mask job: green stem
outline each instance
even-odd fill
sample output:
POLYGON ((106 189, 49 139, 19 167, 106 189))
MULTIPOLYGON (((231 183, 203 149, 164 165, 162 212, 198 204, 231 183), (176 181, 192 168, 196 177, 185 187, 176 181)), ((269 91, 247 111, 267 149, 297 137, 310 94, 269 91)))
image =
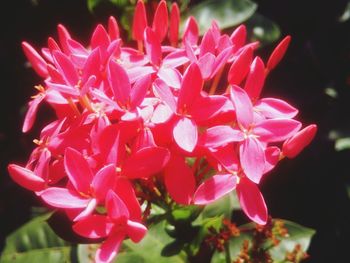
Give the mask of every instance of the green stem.
POLYGON ((226 263, 231 263, 232 261, 229 247, 229 243, 227 241, 224 246, 225 248, 225 253, 226 263))

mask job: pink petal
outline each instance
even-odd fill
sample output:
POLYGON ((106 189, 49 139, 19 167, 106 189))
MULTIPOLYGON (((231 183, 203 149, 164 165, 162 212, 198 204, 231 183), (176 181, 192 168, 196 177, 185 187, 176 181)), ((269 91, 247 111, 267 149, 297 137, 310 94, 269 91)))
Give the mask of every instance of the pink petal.
POLYGON ((79 95, 79 89, 78 89, 73 86, 62 84, 53 83, 49 81, 45 81, 45 84, 51 89, 57 91, 63 95, 70 95, 75 97, 79 95))
POLYGON ((109 63, 108 72, 108 79, 114 96, 116 101, 121 105, 126 105, 128 102, 131 90, 131 87, 129 79, 125 69, 112 59, 109 63))
POLYGON ((38 160, 34 170, 34 174, 37 175, 42 178, 46 181, 48 181, 49 171, 49 164, 51 160, 51 152, 47 149, 43 149, 40 154, 39 160, 38 160))
POLYGON ((110 40, 108 34, 105 29, 101 24, 99 24, 94 31, 91 38, 91 48, 94 49, 98 47, 101 47, 100 51, 105 51, 109 45, 110 44, 110 40))
POLYGON ((153 90, 156 96, 160 98, 164 103, 168 105, 172 112, 176 112, 176 103, 175 98, 171 90, 167 84, 161 79, 156 79, 153 83, 153 90))
POLYGON ((97 205, 97 200, 94 198, 92 198, 87 205, 84 210, 77 215, 73 220, 73 222, 76 222, 84 219, 90 216, 94 211, 97 205))
POLYGON ((201 137, 201 141, 205 147, 214 148, 220 147, 232 142, 236 142, 243 141, 244 139, 244 134, 239 130, 234 129, 229 126, 223 125, 218 125, 220 126, 215 126, 208 129, 207 130, 201 137))
POLYGON ((25 116, 25 119, 23 124, 22 131, 24 133, 28 132, 32 127, 36 118, 36 116, 38 109, 39 104, 42 102, 45 97, 43 94, 39 94, 36 98, 29 102, 29 107, 27 112, 25 116))
POLYGON ((159 66, 161 62, 162 58, 161 47, 161 43, 159 37, 151 28, 147 27, 145 30, 144 37, 144 42, 147 56, 153 65, 159 66))
POLYGON ((170 119, 173 115, 173 111, 167 105, 160 103, 162 104, 158 104, 154 110, 151 120, 151 122, 157 124, 164 123, 170 120, 170 119))
POLYGON ((161 67, 158 72, 157 74, 159 78, 163 80, 167 85, 176 89, 179 89, 181 85, 181 75, 176 69, 172 68, 165 67, 161 67))
POLYGON ((95 261, 97 263, 111 263, 113 260, 117 255, 122 242, 124 240, 125 236, 125 232, 121 231, 109 236, 102 244, 100 248, 96 250, 95 261))
POLYGON ((133 150, 137 151, 143 148, 150 147, 156 147, 152 131, 148 128, 145 128, 139 132, 139 134, 136 139, 134 145, 135 143, 133 150))
POLYGON ((143 225, 140 223, 129 220, 127 222, 127 228, 126 230, 127 234, 133 242, 137 243, 141 241, 143 239, 147 232, 147 228, 143 225))
POLYGON ((109 165, 102 167, 96 174, 93 179, 91 184, 93 189, 94 189, 94 193, 97 199, 100 201, 104 200, 109 189, 114 189, 114 185, 115 187, 117 173, 116 172, 116 168, 114 164, 109 164, 109 165))
POLYGON ((98 89, 90 89, 90 93, 92 94, 94 98, 101 102, 105 103, 107 105, 112 106, 115 110, 119 111, 123 111, 122 110, 116 102, 110 98, 102 91, 98 89))
POLYGON ((134 187, 128 179, 124 177, 118 177, 117 180, 115 192, 126 205, 128 209, 129 213, 129 219, 132 220, 140 221, 141 219, 141 208, 135 193, 134 187))
POLYGON ((159 38, 159 39, 161 43, 164 39, 168 31, 168 11, 166 3, 167 2, 163 0, 161 1, 160 1, 155 12, 153 22, 152 28, 153 30, 159 38))
POLYGON ((117 166, 119 165, 118 160, 119 162, 119 152, 121 147, 119 147, 120 143, 120 130, 118 126, 116 125, 112 125, 108 126, 103 130, 99 139, 99 144, 100 152, 102 156, 103 160, 105 160, 105 164, 114 164, 117 166))
POLYGON ((144 37, 144 31, 147 26, 147 21, 146 12, 144 4, 142 0, 138 0, 134 13, 132 31, 132 37, 133 39, 138 41, 142 41, 144 37))
POLYGON ((240 146, 240 160, 243 170, 249 179, 255 183, 259 183, 264 171, 266 159, 265 155, 265 151, 263 147, 260 142, 256 138, 248 137, 240 146))
POLYGON ((140 78, 145 76, 146 75, 150 75, 155 72, 154 68, 150 66, 137 66, 127 70, 128 78, 129 76, 130 83, 134 83, 136 81, 140 78))
MULTIPOLYGON (((72 39, 68 39, 67 42, 67 44, 69 48, 71 53, 79 55, 86 57, 89 55, 89 52, 85 49, 83 45, 76 41, 72 39)), ((58 50, 60 49, 56 49, 54 50, 58 50)))
POLYGON ((239 201, 242 208, 246 215, 257 224, 264 225, 266 224, 268 215, 267 212, 267 208, 264 199, 257 186, 248 179, 246 178, 241 178, 236 188, 239 201))
POLYGON ((201 57, 200 58, 197 62, 201 72, 202 78, 205 80, 211 77, 214 67, 215 60, 215 56, 211 53, 207 53, 201 57))
POLYGON ((240 25, 240 26, 236 28, 234 32, 231 34, 230 39, 234 47, 234 52, 236 52, 238 50, 245 44, 247 32, 246 33, 246 28, 244 25, 240 25))
POLYGON ((228 82, 232 85, 239 85, 243 80, 246 76, 248 74, 250 65, 252 61, 253 55, 253 50, 250 48, 245 48, 233 62, 229 70, 228 75, 228 82))
POLYGON ((265 67, 263 61, 258 57, 256 57, 250 67, 250 70, 246 80, 244 88, 247 93, 251 99, 252 101, 256 101, 259 97, 263 87, 265 79, 265 67))
POLYGON ((238 157, 236 151, 236 145, 232 144, 226 144, 228 145, 219 148, 214 151, 210 151, 211 155, 228 171, 232 172, 236 172, 238 171, 240 167, 238 157))
POLYGON ((192 16, 190 16, 186 23, 184 31, 183 38, 182 38, 184 43, 186 42, 190 44, 191 45, 196 45, 198 41, 199 34, 199 30, 198 25, 194 17, 192 16))
POLYGON ((283 141, 291 137, 292 136, 297 132, 298 132, 301 127, 301 123, 298 121, 291 119, 269 119, 262 121, 255 126, 253 130, 254 130, 254 134, 258 135, 259 136, 259 140, 266 142, 278 142, 283 141))
POLYGON ((113 16, 110 16, 108 22, 108 34, 111 40, 114 40, 119 39, 120 36, 118 24, 116 20, 113 16))
POLYGON ((317 125, 313 124, 306 127, 284 142, 282 150, 284 156, 288 157, 289 158, 293 158, 297 156, 305 147, 309 145, 315 136, 317 131, 317 125))
POLYGON ((273 98, 263 98, 258 101, 254 106, 256 110, 264 115, 264 117, 273 119, 276 118, 293 118, 297 115, 298 111, 298 110, 286 102, 282 100, 273 98))
POLYGON ((222 197, 230 192, 235 189, 236 185, 236 177, 231 174, 221 174, 219 175, 215 175, 208 179, 198 187, 194 195, 193 202, 197 205, 204 205, 215 201, 222 197))
POLYGON ((130 156, 124 163, 122 169, 123 175, 124 175, 130 178, 146 178, 159 172, 162 170, 169 160, 170 156, 170 153, 168 149, 160 147, 148 147, 140 150, 130 156))
POLYGON ((279 148, 275 146, 270 146, 272 147, 267 147, 265 151, 266 162, 265 165, 264 174, 270 171, 276 166, 280 159, 280 153, 281 153, 279 148))
POLYGON ((201 42, 200 48, 200 52, 199 57, 201 57, 208 53, 215 54, 215 50, 216 44, 211 30, 208 30, 204 35, 201 42))
POLYGON ((277 66, 277 65, 281 60, 285 54, 288 48, 291 38, 290 36, 286 36, 278 45, 271 54, 267 63, 267 69, 270 70, 271 70, 277 66))
POLYGON ((167 190, 171 196, 177 203, 187 205, 191 203, 193 195, 195 191, 195 179, 191 168, 187 166, 184 159, 180 156, 173 155, 170 161, 164 171, 164 179, 167 190))
POLYGON ((87 206, 91 199, 84 198, 72 192, 65 188, 52 187, 44 190, 40 195, 43 200, 48 204, 54 207, 70 209, 77 208, 84 208, 87 206))
POLYGON ((189 60, 186 54, 186 51, 182 50, 181 50, 170 53, 166 56, 163 60, 162 66, 165 66, 171 68, 176 68, 188 62, 189 60))
POLYGON ((93 239, 99 238, 103 238, 107 236, 109 231, 110 231, 110 227, 108 225, 107 217, 105 216, 99 215, 95 214, 97 215, 92 215, 80 221, 75 223, 72 228, 78 235, 88 238, 93 239))
POLYGON ((133 86, 130 93, 130 109, 132 110, 134 109, 141 104, 145 97, 148 91, 151 84, 151 77, 150 75, 146 75, 143 77, 138 79, 133 86))
POLYGON ((22 42, 22 48, 24 52, 32 67, 38 75, 44 78, 48 78, 47 64, 46 62, 40 55, 30 44, 26 42, 22 42))
POLYGON ((78 84, 78 80, 79 80, 77 72, 73 64, 69 58, 63 53, 59 51, 54 51, 53 54, 54 59, 57 66, 60 72, 63 76, 67 83, 73 87, 78 84))
POLYGON ((216 117, 228 112, 233 114, 234 110, 232 103, 227 99, 227 97, 219 95, 210 95, 212 96, 201 97, 196 99, 190 110, 190 114, 192 117, 196 122, 205 123, 216 117))
POLYGON ((108 213, 109 216, 114 220, 120 220, 120 223, 124 222, 124 219, 126 223, 126 221, 129 217, 129 212, 127 207, 124 202, 120 199, 114 191, 110 190, 109 190, 106 197, 106 206, 108 213))
POLYGON ((239 124, 243 126, 247 130, 253 122, 253 106, 251 101, 247 94, 244 90, 237 86, 233 85, 231 88, 230 97, 233 103, 236 113, 237 120, 239 124))
POLYGON ((70 51, 67 43, 69 38, 70 40, 71 38, 71 37, 67 29, 61 24, 60 23, 57 27, 59 42, 61 46, 62 47, 65 54, 70 54, 70 51))
POLYGON ((87 59, 84 65, 82 79, 82 84, 86 83, 86 82, 91 76, 92 75, 99 76, 100 72, 100 55, 99 48, 97 48, 93 50, 92 51, 87 58, 87 59))
POLYGON ((197 62, 197 58, 195 53, 194 48, 189 42, 186 42, 184 43, 186 54, 190 62, 197 62))
POLYGON ((223 35, 218 37, 219 41, 218 39, 217 47, 216 48, 218 52, 222 52, 224 50, 228 48, 231 48, 231 54, 233 53, 232 50, 232 43, 228 35, 223 35))
POLYGON ((180 11, 178 6, 176 2, 174 2, 171 7, 170 18, 169 38, 169 39, 172 46, 177 46, 178 37, 179 33, 180 15, 180 11))
MULTIPOLYGON (((50 53, 55 50, 61 51, 60 47, 59 46, 55 40, 51 37, 49 37, 48 40, 48 46, 50 53)), ((50 54, 51 58, 53 57, 50 54)))
POLYGON ((179 114, 181 114, 181 111, 187 111, 193 103, 196 98, 199 97, 201 91, 203 86, 203 81, 200 70, 197 64, 196 63, 192 63, 187 69, 184 74, 178 99, 177 108, 179 114))
POLYGON ((180 148, 188 152, 192 152, 196 146, 198 138, 198 131, 197 126, 191 119, 184 117, 180 119, 176 122, 176 123, 173 130, 173 136, 175 140, 175 141, 180 148))
POLYGON ((26 168, 14 164, 10 164, 9 166, 8 164, 8 171, 11 177, 16 183, 25 188, 32 191, 40 191, 44 189, 46 184, 45 180, 34 173, 30 170, 26 168))
POLYGON ((224 67, 228 60, 231 56, 232 52, 232 47, 228 47, 219 53, 215 60, 214 67, 213 65, 213 70, 211 76, 212 79, 218 72, 220 70, 224 67))
POLYGON ((94 75, 90 75, 90 76, 87 80, 82 87, 80 91, 80 95, 82 96, 86 95, 86 92, 87 94, 95 83, 96 81, 96 77, 94 75))
POLYGON ((90 185, 93 177, 92 172, 87 161, 81 153, 76 150, 72 148, 68 147, 65 151, 64 162, 65 169, 70 181, 78 192, 81 192, 87 194, 90 190, 90 185))

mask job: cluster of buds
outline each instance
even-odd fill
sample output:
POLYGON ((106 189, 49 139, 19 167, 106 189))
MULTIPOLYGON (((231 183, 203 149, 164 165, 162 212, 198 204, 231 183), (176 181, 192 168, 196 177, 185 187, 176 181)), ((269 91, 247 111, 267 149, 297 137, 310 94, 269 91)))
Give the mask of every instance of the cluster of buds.
POLYGON ((316 131, 316 125, 311 125, 301 130, 302 124, 294 118, 298 111, 294 107, 282 100, 274 98, 259 98, 266 76, 282 59, 291 38, 287 36, 276 48, 265 65, 260 58, 252 55, 259 43, 246 43, 246 30, 244 26, 238 27, 230 36, 221 32, 215 21, 200 39, 197 21, 191 16, 185 25, 183 35, 179 37, 179 8, 174 2, 169 13, 165 0, 159 2, 151 25, 147 20, 144 3, 139 0, 136 6, 132 32, 137 48, 127 47, 120 37, 117 21, 111 16, 106 30, 101 24, 97 26, 87 47, 74 40, 64 26, 58 25, 58 43, 50 36, 47 48, 41 49, 41 54, 26 42, 21 43, 25 54, 36 73, 43 78, 42 84, 37 86, 38 94, 31 99, 22 130, 27 133, 33 125, 39 105, 45 102, 54 109, 56 119, 43 128, 39 139, 35 140, 36 146, 25 166, 10 164, 8 170, 13 180, 23 187, 32 191, 48 205, 65 211, 72 222, 72 228, 78 235, 91 239, 104 240, 96 254, 96 262, 111 262, 116 255, 123 240, 128 237, 135 242, 141 241, 147 231, 144 221, 145 210, 140 205, 142 193, 157 185, 162 185, 160 196, 183 205, 206 205, 236 189, 242 209, 249 218, 259 224, 265 224, 269 215, 263 198, 258 188, 262 176, 272 169, 283 157, 294 157, 311 141, 316 131))

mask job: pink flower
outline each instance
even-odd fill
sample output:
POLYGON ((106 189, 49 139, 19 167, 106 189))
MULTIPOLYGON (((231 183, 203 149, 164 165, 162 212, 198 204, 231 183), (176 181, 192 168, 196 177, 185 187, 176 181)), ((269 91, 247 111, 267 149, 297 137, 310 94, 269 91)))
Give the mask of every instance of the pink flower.
POLYGON ((117 22, 113 17, 109 17, 107 29, 102 25, 97 25, 89 42, 85 45, 74 39, 63 25, 58 25, 58 41, 50 37, 47 46, 39 52, 26 42, 21 43, 23 50, 34 70, 42 79, 42 85, 35 86, 38 92, 29 103, 23 126, 23 132, 28 132, 32 127, 42 102, 54 109, 54 120, 42 129, 39 139, 35 140, 36 146, 25 165, 9 164, 8 170, 13 180, 21 186, 36 193, 47 204, 65 212, 72 221, 73 230, 78 234, 93 241, 104 240, 96 254, 95 262, 111 262, 116 257, 123 239, 128 238, 137 243, 145 236, 147 229, 142 223, 149 215, 149 208, 154 204, 175 202, 181 205, 206 205, 235 190, 242 208, 247 217, 259 224, 265 224, 268 216, 267 207, 258 186, 263 176, 274 168, 283 157, 294 158, 310 143, 316 132, 316 125, 311 125, 301 130, 301 123, 294 119, 299 110, 280 98, 265 98, 262 91, 268 73, 282 60, 291 39, 287 36, 274 50, 265 66, 261 58, 253 56, 258 43, 246 43, 246 27, 241 25, 230 35, 221 32, 216 22, 200 37, 198 25, 194 17, 189 17, 183 31, 183 36, 179 36, 180 13, 178 5, 174 2, 169 13, 165 0, 160 1, 153 16, 148 16, 143 1, 139 0, 136 5, 132 28, 132 39, 137 42, 137 50, 122 40, 117 22))

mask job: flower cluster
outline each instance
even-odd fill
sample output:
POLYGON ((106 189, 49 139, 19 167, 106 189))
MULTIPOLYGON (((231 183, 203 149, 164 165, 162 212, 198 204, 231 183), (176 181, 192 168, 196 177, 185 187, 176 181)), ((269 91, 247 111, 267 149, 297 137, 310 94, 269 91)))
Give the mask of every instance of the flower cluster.
POLYGON ((96 262, 111 262, 126 236, 136 243, 143 238, 147 230, 143 223, 149 211, 141 206, 141 202, 156 203, 157 199, 170 200, 183 205, 205 205, 236 189, 242 209, 250 219, 260 224, 265 224, 268 217, 267 209, 258 185, 263 175, 270 171, 284 157, 294 157, 311 141, 316 131, 316 125, 311 125, 301 130, 302 123, 294 119, 298 111, 285 101, 274 98, 261 98, 260 94, 266 77, 282 58, 291 39, 287 36, 276 48, 265 65, 260 58, 252 55, 259 43, 246 43, 246 31, 244 26, 239 27, 230 35, 222 34, 214 21, 209 29, 200 39, 198 26, 194 18, 190 17, 185 25, 183 35, 179 37, 179 8, 175 2, 172 6, 169 15, 165 0, 159 3, 151 25, 147 20, 144 3, 139 0, 136 6, 131 37, 137 42, 137 48, 127 47, 122 41, 116 20, 111 16, 106 30, 101 24, 97 26, 87 47, 74 40, 64 26, 58 25, 58 42, 52 38, 48 38, 48 47, 42 49, 40 54, 27 42, 22 43, 23 50, 36 73, 44 79, 42 85, 36 86, 38 93, 30 100, 22 131, 27 133, 33 125, 39 105, 45 103, 52 107, 57 118, 42 129, 39 139, 33 140, 36 145, 25 167, 10 163, 8 170, 13 180, 23 187, 35 192, 44 202, 53 207, 64 210, 72 221, 73 229, 77 234, 90 239, 104 240, 96 255, 96 262))

